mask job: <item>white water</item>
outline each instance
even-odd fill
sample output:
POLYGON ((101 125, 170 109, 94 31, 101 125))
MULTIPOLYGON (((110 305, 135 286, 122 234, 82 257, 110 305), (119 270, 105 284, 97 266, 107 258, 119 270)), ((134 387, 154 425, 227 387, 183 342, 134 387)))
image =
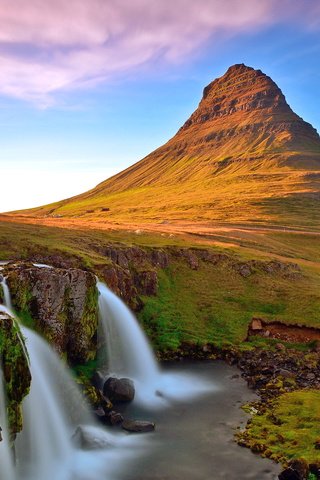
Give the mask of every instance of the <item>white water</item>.
POLYGON ((150 345, 145 335, 133 314, 123 302, 101 282, 96 282, 99 293, 99 306, 100 320, 107 349, 108 364, 107 369, 109 375, 126 376, 134 380, 136 388, 135 401, 148 407, 161 406, 167 406, 174 400, 190 398, 212 391, 214 387, 211 382, 198 377, 173 373, 162 373, 158 365, 150 345))
POLYGON ((8 286, 6 282, 6 278, 4 277, 2 277, 2 281, 0 282, 3 290, 4 300, 4 306, 6 306, 10 311, 14 310, 12 308, 12 305, 10 293, 8 286))
POLYGON ((104 335, 107 342, 108 358, 108 368, 110 373, 126 375, 145 382, 151 381, 159 374, 159 370, 156 359, 144 333, 138 324, 134 316, 125 304, 102 283, 98 281, 97 286, 99 293, 99 308, 101 323, 104 335))
POLYGON ((14 467, 11 449, 10 450, 9 434, 7 424, 6 405, 6 401, 5 397, 3 376, 1 368, 0 364, 0 425, 2 429, 0 433, 3 441, 0 441, 0 478, 3 478, 3 480, 14 480, 15 478, 14 467))
MULTIPOLYGON (((45 341, 36 333, 22 326, 21 330, 25 339, 30 361, 30 367, 32 378, 30 393, 23 401, 23 412, 24 426, 22 431, 18 435, 15 443, 17 463, 14 468, 7 440, 0 443, 0 479, 5 480, 97 480, 103 478, 111 480, 121 472, 126 466, 126 460, 135 457, 145 451, 146 446, 144 438, 131 437, 121 433, 113 433, 97 426, 92 418, 85 401, 68 371, 57 355, 45 341), (75 446, 72 440, 72 436, 80 423, 91 434, 89 435, 109 447, 96 451, 84 451, 75 446)), ((1 408, 4 404, 4 397, 0 387, 0 419, 4 437, 8 438, 5 410, 1 408)), ((6 306, 0 305, 0 310, 12 316, 13 312, 7 306, 11 304, 10 293, 7 288, 6 306)))
POLYGON ((53 267, 49 265, 40 263, 33 263, 33 267, 34 266, 38 268, 43 268, 52 269, 53 267))

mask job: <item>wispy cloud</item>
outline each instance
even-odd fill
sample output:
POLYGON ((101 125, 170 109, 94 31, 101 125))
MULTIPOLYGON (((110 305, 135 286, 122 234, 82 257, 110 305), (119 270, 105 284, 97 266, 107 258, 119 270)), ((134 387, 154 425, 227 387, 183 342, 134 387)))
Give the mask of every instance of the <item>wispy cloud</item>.
POLYGON ((131 71, 142 65, 152 66, 155 58, 170 63, 185 61, 210 39, 214 45, 215 36, 232 35, 254 30, 281 20, 298 20, 310 28, 319 28, 319 3, 315 0, 309 0, 307 9, 302 7, 302 2, 298 0, 227 0, 130 0, 27 0, 0 0, 0 93, 6 95, 31 101, 43 106, 50 106, 54 101, 54 92, 82 87, 92 87, 99 83, 107 81, 124 72, 131 71))

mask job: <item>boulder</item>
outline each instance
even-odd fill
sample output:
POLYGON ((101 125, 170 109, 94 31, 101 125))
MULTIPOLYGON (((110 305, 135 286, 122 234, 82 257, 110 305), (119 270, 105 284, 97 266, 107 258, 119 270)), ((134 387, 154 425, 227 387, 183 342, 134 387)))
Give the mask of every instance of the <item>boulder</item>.
POLYGON ((34 325, 55 348, 59 354, 65 354, 70 364, 81 364, 95 358, 97 345, 98 307, 98 296, 96 286, 96 277, 91 273, 83 270, 72 268, 67 269, 59 268, 41 268, 27 262, 18 262, 6 267, 7 282, 11 292, 13 305, 16 310, 32 318, 34 325))
POLYGON ((123 378, 119 379, 114 377, 110 377, 104 384, 103 389, 103 394, 110 399, 112 403, 121 402, 128 402, 134 400, 135 390, 133 381, 127 378, 123 378))
POLYGON ((128 420, 124 420, 121 427, 127 431, 135 433, 141 433, 150 432, 155 430, 155 423, 148 421, 134 420, 130 420, 126 419, 128 420))

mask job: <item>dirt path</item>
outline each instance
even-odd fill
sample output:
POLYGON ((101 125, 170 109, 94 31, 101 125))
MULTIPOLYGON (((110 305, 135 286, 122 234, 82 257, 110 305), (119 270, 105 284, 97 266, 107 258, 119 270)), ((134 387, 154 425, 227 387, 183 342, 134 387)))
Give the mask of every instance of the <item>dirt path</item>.
POLYGON ((78 228, 76 229, 86 228, 104 230, 135 230, 139 229, 145 231, 152 232, 196 234, 200 236, 207 236, 211 234, 239 232, 247 233, 247 232, 259 234, 270 233, 281 233, 307 235, 315 235, 320 236, 320 231, 314 230, 306 230, 298 227, 270 225, 271 226, 264 226, 233 224, 223 224, 221 223, 213 225, 202 223, 187 223, 182 221, 159 223, 146 223, 144 224, 109 222, 105 220, 99 221, 74 218, 41 218, 37 217, 0 214, 0 220, 2 221, 33 224, 66 228, 78 228))

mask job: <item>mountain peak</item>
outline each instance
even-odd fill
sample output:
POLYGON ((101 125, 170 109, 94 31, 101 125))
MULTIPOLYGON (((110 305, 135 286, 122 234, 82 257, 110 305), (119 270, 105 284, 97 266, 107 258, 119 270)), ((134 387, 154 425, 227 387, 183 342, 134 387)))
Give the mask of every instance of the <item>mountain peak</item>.
POLYGON ((33 211, 38 215, 76 216, 121 221, 155 221, 168 220, 223 221, 230 222, 249 221, 278 222, 281 217, 285 223, 299 224, 301 220, 298 208, 292 208, 291 198, 299 198, 297 205, 304 205, 304 219, 312 224, 318 211, 318 200, 320 169, 320 139, 315 129, 292 111, 280 89, 272 79, 261 71, 242 64, 237 64, 230 67, 225 74, 211 82, 205 89, 199 106, 173 138, 136 164, 100 184, 96 188, 77 197, 33 211))
MULTIPOLYGON (((257 70, 242 63, 230 66, 224 75, 214 80, 204 88, 203 96, 198 108, 187 121, 182 128, 182 130, 196 124, 203 123, 226 116, 231 117, 236 114, 237 120, 245 121, 249 114, 255 112, 255 116, 265 120, 267 116, 277 113, 294 116, 296 120, 298 117, 293 113, 280 89, 273 80, 260 70, 257 70)), ((251 124, 254 118, 250 118, 251 124)))

